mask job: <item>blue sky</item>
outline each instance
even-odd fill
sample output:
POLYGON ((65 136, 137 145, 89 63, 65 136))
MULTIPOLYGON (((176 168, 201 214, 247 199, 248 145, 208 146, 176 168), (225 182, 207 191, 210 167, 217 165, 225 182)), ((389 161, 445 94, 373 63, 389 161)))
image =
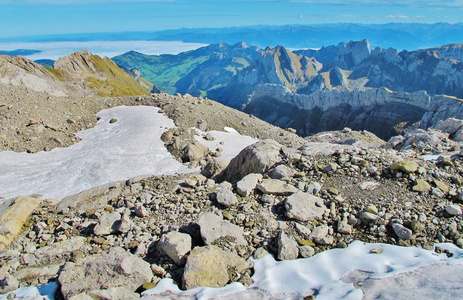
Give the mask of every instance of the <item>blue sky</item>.
POLYGON ((312 24, 321 23, 378 23, 401 22, 432 23, 441 22, 455 23, 463 21, 463 0, 401 0, 378 1, 374 0, 240 0, 146 0, 140 1, 110 0, 0 0, 0 37, 8 37, 63 33, 137 31, 145 31, 191 27, 220 27, 250 25, 312 24))

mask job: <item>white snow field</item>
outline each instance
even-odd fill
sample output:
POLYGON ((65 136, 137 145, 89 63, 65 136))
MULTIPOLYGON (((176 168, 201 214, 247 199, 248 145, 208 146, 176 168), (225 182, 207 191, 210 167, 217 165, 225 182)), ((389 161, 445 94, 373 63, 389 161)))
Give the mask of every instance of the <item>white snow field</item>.
POLYGON ((254 284, 247 288, 237 282, 222 288, 198 288, 187 291, 180 291, 171 279, 163 279, 156 288, 143 292, 144 300, 158 299, 159 295, 172 296, 187 299, 210 299, 215 298, 228 299, 301 299, 306 296, 315 294, 317 300, 358 299, 463 299, 463 250, 452 244, 438 244, 439 248, 449 250, 453 255, 450 259, 444 254, 438 254, 433 251, 415 247, 402 247, 393 245, 365 243, 356 240, 344 249, 334 249, 322 252, 310 258, 284 261, 277 261, 270 255, 258 260, 254 260, 255 265, 254 284), (381 248, 383 253, 375 254, 370 251, 381 248))
POLYGON ((166 174, 185 173, 193 171, 174 159, 165 147, 160 137, 169 128, 175 127, 173 121, 162 114, 158 113, 159 108, 142 106, 134 107, 118 107, 101 111, 98 115, 101 119, 95 127, 76 134, 83 140, 66 148, 56 148, 51 151, 32 154, 11 152, 0 152, 0 195, 6 198, 39 194, 43 197, 48 198, 62 199, 66 197, 94 187, 115 181, 128 179, 135 176, 151 174, 155 175, 166 174), (116 118, 117 122, 110 124, 111 118, 116 118))

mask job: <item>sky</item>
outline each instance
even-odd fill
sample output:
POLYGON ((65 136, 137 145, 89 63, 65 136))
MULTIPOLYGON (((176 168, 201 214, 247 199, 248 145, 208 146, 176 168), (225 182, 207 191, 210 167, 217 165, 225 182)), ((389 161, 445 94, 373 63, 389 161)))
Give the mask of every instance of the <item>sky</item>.
POLYGON ((390 0, 386 1, 370 0, 202 0, 140 0, 136 1, 122 0, 0 0, 0 37, 12 37, 69 33, 140 31, 152 31, 168 29, 204 27, 218 27, 263 25, 338 23, 378 23, 401 22, 430 23, 442 22, 455 23, 463 21, 463 0, 390 0))

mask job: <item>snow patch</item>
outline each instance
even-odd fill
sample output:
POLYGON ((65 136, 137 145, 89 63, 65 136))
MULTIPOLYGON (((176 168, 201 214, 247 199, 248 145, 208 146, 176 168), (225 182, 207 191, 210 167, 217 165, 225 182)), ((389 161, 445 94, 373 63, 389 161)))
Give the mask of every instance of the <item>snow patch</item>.
POLYGON ((216 151, 218 147, 219 148, 223 148, 223 152, 219 158, 224 159, 230 161, 241 152, 245 148, 259 141, 249 136, 244 136, 240 134, 233 128, 228 127, 224 127, 225 132, 219 131, 211 131, 207 132, 215 139, 213 141, 209 141, 204 138, 206 133, 197 129, 196 130, 200 135, 195 135, 195 139, 199 142, 207 147, 212 151, 216 151))
MULTIPOLYGON (((171 279, 163 279, 156 288, 146 291, 142 295, 149 299, 151 295, 161 294, 169 291, 176 295, 189 296, 199 299, 209 299, 220 296, 224 299, 243 298, 261 290, 261 295, 272 295, 267 299, 282 298, 299 299, 309 295, 315 294, 318 299, 363 299, 364 293, 360 287, 356 287, 353 282, 346 281, 345 277, 354 277, 351 273, 357 271, 368 272, 368 279, 393 278, 411 271, 419 272, 424 267, 432 265, 435 272, 441 272, 445 274, 447 267, 454 265, 463 266, 463 250, 452 244, 437 244, 440 248, 447 249, 454 255, 450 259, 444 254, 440 254, 417 247, 402 247, 393 245, 376 243, 365 243, 356 240, 344 249, 333 249, 322 252, 310 258, 285 261, 277 261, 270 255, 258 260, 253 260, 255 264, 254 284, 247 288, 237 282, 223 288, 217 289, 203 287, 181 292, 171 279), (370 252, 377 248, 382 248, 382 253, 378 255, 370 252)), ((439 280, 432 285, 424 285, 419 282, 419 276, 410 278, 421 292, 425 289, 432 290, 439 284, 439 280)), ((444 275, 440 280, 445 286, 446 279, 444 275)), ((441 291, 441 295, 444 300, 446 291, 441 291)), ((395 289, 395 285, 391 285, 391 289, 395 289)))
POLYGON ((62 199, 66 197, 97 186, 142 175, 171 175, 177 173, 187 173, 193 171, 174 159, 165 147, 161 139, 162 133, 175 126, 172 120, 159 113, 159 108, 143 106, 129 107, 122 106, 104 110, 96 115, 101 118, 95 127, 76 134, 83 140, 66 148, 56 148, 49 152, 41 152, 32 154, 7 151, 0 153, 0 195, 6 198, 36 194, 46 198, 62 199), (116 118, 117 122, 110 124, 111 118, 116 118))

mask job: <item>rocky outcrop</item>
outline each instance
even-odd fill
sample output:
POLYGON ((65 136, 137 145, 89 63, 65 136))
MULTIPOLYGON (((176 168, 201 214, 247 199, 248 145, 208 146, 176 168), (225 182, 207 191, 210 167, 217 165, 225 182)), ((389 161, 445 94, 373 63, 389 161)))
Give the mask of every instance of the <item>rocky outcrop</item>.
POLYGON ((257 87, 244 111, 255 115, 269 122, 279 126, 296 128, 299 134, 307 135, 322 131, 339 130, 348 127, 358 130, 368 130, 385 139, 397 134, 396 125, 406 126, 421 120, 421 128, 427 128, 440 121, 450 117, 463 118, 463 101, 454 97, 440 95, 432 96, 424 91, 411 93, 401 92, 394 92, 385 88, 376 89, 370 88, 350 90, 344 89, 334 89, 330 91, 318 91, 309 95, 293 93, 281 85, 265 84, 257 87))

